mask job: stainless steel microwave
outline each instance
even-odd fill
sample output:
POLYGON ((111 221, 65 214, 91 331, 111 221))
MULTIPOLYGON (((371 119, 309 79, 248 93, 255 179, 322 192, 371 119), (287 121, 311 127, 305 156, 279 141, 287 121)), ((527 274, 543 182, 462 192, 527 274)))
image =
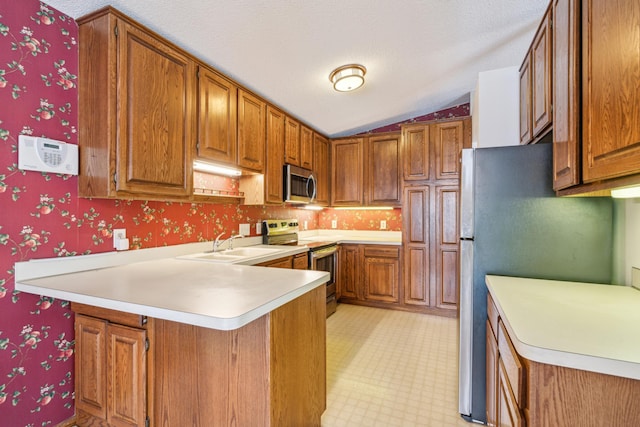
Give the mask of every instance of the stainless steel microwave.
POLYGON ((292 165, 286 164, 284 167, 283 179, 284 189, 284 202, 291 203, 297 203, 306 204, 314 202, 316 197, 316 179, 312 171, 292 165))

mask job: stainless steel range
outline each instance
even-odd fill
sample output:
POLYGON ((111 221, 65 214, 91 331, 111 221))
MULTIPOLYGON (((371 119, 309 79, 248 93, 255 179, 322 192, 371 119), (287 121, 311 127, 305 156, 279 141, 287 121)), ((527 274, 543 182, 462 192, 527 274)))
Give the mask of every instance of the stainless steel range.
POLYGON ((326 302, 327 300, 327 318, 336 311, 336 284, 337 246, 336 242, 328 241, 314 241, 298 240, 298 233, 299 229, 297 220, 293 219, 286 220, 264 220, 262 223, 263 243, 273 245, 303 245, 309 248, 308 263, 309 270, 325 271, 330 273, 330 278, 326 285, 327 289, 326 302))

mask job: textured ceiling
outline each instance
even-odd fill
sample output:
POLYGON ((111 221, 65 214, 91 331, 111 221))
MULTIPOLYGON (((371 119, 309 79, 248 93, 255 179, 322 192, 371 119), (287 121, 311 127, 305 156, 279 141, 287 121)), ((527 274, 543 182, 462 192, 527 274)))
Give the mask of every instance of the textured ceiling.
POLYGON ((468 100, 469 93, 474 87, 478 72, 520 64, 549 0, 213 0, 44 0, 47 4, 75 18, 110 4, 155 31, 318 130, 330 136, 350 134, 432 112, 468 100), (348 63, 359 63, 367 68, 365 86, 351 93, 338 93, 333 90, 327 77, 333 69, 348 63))

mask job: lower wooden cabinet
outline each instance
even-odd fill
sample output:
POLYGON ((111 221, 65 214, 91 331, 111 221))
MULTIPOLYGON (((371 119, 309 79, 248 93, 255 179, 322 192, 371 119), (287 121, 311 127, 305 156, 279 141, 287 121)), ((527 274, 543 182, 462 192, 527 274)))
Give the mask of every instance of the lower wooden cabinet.
POLYGON ((342 302, 383 307, 397 306, 399 302, 401 275, 400 268, 401 264, 400 247, 388 245, 369 245, 345 244, 339 246, 337 276, 337 297, 342 302))
MULTIPOLYGON (((147 418, 147 359, 146 344, 147 330, 114 323, 117 318, 105 316, 106 312, 102 311, 100 315, 108 318, 98 318, 76 313, 75 321, 76 339, 75 387, 77 424, 81 426, 107 423, 114 426, 145 426, 147 418)), ((81 312, 91 311, 82 309, 81 312)))
POLYGON ((640 425, 640 412, 636 409, 640 396, 640 381, 621 377, 537 362, 524 358, 518 353, 490 295, 488 303, 486 366, 486 400, 488 424, 502 427, 591 426, 632 426, 640 425))
POLYGON ((308 254, 309 253, 306 252, 299 254, 293 256, 293 264, 292 268, 295 269, 307 270, 308 268, 308 254))
POLYGON ((188 426, 201 427, 237 425, 242 426, 301 426, 320 427, 322 414, 326 407, 326 288, 319 286, 238 329, 226 331, 140 316, 76 303, 70 305, 76 316, 75 380, 76 426, 188 426))
POLYGON ((308 253, 304 252, 299 254, 276 259, 258 264, 255 265, 259 266, 276 268, 297 269, 308 269, 308 253))

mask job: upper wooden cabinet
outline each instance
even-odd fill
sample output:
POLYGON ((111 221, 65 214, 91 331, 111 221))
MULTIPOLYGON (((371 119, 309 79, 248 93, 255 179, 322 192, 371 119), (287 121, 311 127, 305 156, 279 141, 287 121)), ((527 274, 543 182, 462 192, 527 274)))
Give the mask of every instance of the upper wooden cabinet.
POLYGON ((531 49, 532 93, 531 106, 533 133, 534 138, 542 134, 549 126, 552 122, 552 40, 552 30, 551 26, 552 10, 550 7, 545 14, 541 24, 535 36, 531 49))
POLYGON ((237 128, 238 148, 238 166, 260 173, 264 173, 265 157, 265 143, 266 103, 259 98, 241 89, 238 92, 238 124, 237 128))
POLYGON ((219 74, 201 65, 198 70, 198 123, 197 156, 199 158, 232 165, 236 165, 237 139, 237 86, 219 74))
POLYGON ((301 166, 301 127, 298 121, 286 116, 285 129, 285 162, 297 166, 301 166))
POLYGON ((552 122, 552 30, 551 25, 552 11, 551 4, 546 12, 533 40, 532 44, 524 60, 520 70, 520 128, 521 144, 534 142, 545 134, 552 122))
POLYGON ((79 79, 79 137, 82 146, 80 152, 79 195, 83 197, 124 198, 160 198, 187 199, 192 191, 192 148, 195 143, 195 131, 196 79, 195 62, 176 47, 140 26, 112 8, 107 8, 79 20, 79 74, 85 78, 79 79))
POLYGON ((520 83, 519 87, 520 95, 520 144, 528 144, 532 138, 532 118, 531 113, 532 93, 531 89, 532 85, 531 80, 531 54, 527 53, 520 69, 520 83))
POLYGON ((331 206, 362 206, 364 201, 363 178, 363 158, 364 138, 347 138, 332 141, 331 158, 331 206))
MULTIPOLYGON (((434 149, 435 169, 435 177, 437 180, 450 179, 458 179, 460 175, 460 159, 465 137, 465 126, 468 122, 458 120, 438 123, 431 125, 432 131, 432 144, 434 149)), ((466 133, 470 131, 467 128, 466 133)))
POLYGON ((582 125, 583 147, 583 181, 588 182, 640 173, 640 78, 640 33, 638 27, 640 20, 640 5, 637 0, 614 0, 603 2, 582 0, 582 40, 583 44, 582 77, 583 121, 582 125))
POLYGON ((403 178, 406 183, 412 183, 416 181, 459 179, 461 149, 471 147, 471 122, 469 117, 459 119, 406 125, 402 127, 403 178))
POLYGON ((283 204, 283 171, 285 146, 284 146, 286 130, 287 126, 284 113, 268 105, 267 110, 267 133, 266 146, 267 160, 265 178, 265 202, 279 204, 283 204))
POLYGON ((554 22, 553 35, 553 135, 554 189, 558 190, 580 184, 580 128, 580 45, 580 0, 552 0, 552 13, 554 22))
POLYGON ((394 133, 375 136, 369 136, 365 142, 365 151, 366 155, 365 168, 366 173, 365 192, 365 204, 372 206, 378 205, 385 206, 400 206, 402 192, 401 183, 401 155, 400 151, 401 147, 400 142, 401 137, 399 133, 394 133))
POLYGON ((330 195, 331 191, 330 187, 331 183, 331 150, 330 141, 322 135, 314 132, 313 137, 313 170, 317 181, 316 204, 324 206, 328 206, 331 199, 330 195))
POLYGON ((430 152, 430 135, 428 125, 421 124, 402 126, 402 137, 403 177, 405 181, 425 180, 430 178, 430 167, 431 163, 430 152))
POLYGON ((309 170, 313 170, 313 131, 309 128, 301 124, 300 129, 300 165, 301 167, 309 170))

